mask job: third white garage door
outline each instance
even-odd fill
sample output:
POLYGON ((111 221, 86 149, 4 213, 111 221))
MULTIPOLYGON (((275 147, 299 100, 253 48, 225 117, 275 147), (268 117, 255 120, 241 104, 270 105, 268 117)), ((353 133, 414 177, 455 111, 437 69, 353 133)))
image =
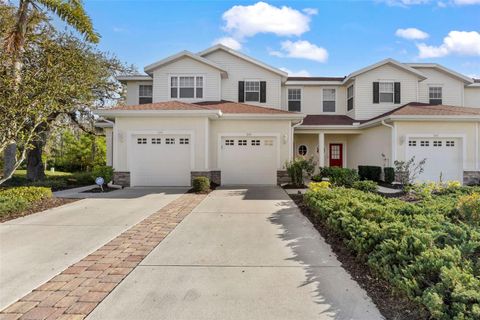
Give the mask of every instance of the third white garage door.
POLYGON ((440 178, 444 181, 454 180, 462 182, 463 173, 463 165, 462 140, 457 138, 410 138, 407 142, 407 159, 410 159, 414 155, 416 162, 426 159, 423 173, 416 179, 420 182, 431 181, 439 182, 440 178))
POLYGON ((229 185, 263 185, 272 185, 276 184, 277 159, 278 155, 278 140, 274 137, 222 137, 221 144, 219 164, 221 173, 222 184, 229 185))

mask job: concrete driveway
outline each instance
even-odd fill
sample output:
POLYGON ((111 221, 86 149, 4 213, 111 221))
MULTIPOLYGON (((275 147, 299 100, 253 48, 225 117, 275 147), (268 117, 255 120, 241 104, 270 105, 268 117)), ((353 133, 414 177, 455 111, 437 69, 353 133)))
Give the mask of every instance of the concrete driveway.
POLYGON ((35 214, 0 224, 0 310, 31 291, 74 263, 78 261, 124 231, 158 210, 184 193, 187 189, 171 188, 128 188, 123 190, 116 191, 99 196, 95 199, 85 199, 40 213, 35 214))
POLYGON ((89 316, 88 319, 193 319, 197 320, 226 319, 276 319, 363 319, 374 320, 383 318, 366 294, 345 271, 327 245, 282 189, 275 187, 261 187, 244 189, 223 189, 213 192, 132 271, 89 316))

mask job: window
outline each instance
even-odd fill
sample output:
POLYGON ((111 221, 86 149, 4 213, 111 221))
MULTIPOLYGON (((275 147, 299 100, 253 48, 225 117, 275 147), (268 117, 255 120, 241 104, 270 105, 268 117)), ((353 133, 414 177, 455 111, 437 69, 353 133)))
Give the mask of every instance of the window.
POLYGON ((234 144, 234 140, 225 140, 225 145, 229 146, 233 146, 234 144))
POLYGON ((152 138, 151 141, 152 144, 161 144, 161 138, 152 138))
POLYGON ((251 140, 251 145, 254 146, 260 146, 260 140, 251 140))
POLYGON ((265 140, 264 143, 265 146, 273 146, 273 140, 265 140))
POLYGON ((347 110, 349 111, 353 109, 354 107, 354 86, 352 85, 347 88, 347 110))
POLYGON ((238 145, 241 146, 246 146, 247 144, 247 140, 238 140, 238 145))
POLYGON ((203 76, 172 76, 170 79, 170 96, 173 100, 174 98, 187 99, 192 99, 196 98, 198 99, 203 98, 203 76))
POLYGON ((429 87, 429 103, 435 105, 443 104, 442 103, 442 87, 429 87))
POLYGON ((336 106, 335 107, 336 93, 336 89, 323 89, 323 95, 322 93, 323 99, 323 112, 335 112, 336 106))
POLYGON ((379 82, 379 100, 380 102, 393 103, 394 101, 394 83, 392 82, 379 82))
POLYGON ((183 145, 185 144, 186 145, 190 144, 189 143, 189 138, 180 138, 179 141, 180 144, 183 145))
POLYGON ((437 140, 433 141, 433 146, 436 147, 441 147, 442 145, 442 141, 438 141, 437 140))
POLYGON ((245 81, 245 101, 259 102, 260 100, 260 81, 245 81))
POLYGON ((139 85, 139 104, 145 104, 152 103, 152 98, 153 86, 151 85, 139 85))
POLYGON ((306 145, 300 145, 298 148, 298 154, 302 156, 305 156, 307 153, 307 149, 306 145))
POLYGON ((408 145, 414 147, 418 144, 417 143, 415 140, 409 140, 409 141, 408 145))
POLYGON ((455 141, 446 141, 446 146, 449 147, 454 147, 455 145, 455 141))
POLYGON ((288 89, 288 111, 300 112, 301 110, 301 89, 288 89))
POLYGON ((429 141, 421 141, 420 144, 420 146, 424 147, 428 147, 429 145, 429 141))
POLYGON ((147 139, 145 138, 137 138, 137 144, 147 144, 147 139))
POLYGON ((165 144, 175 144, 175 138, 166 138, 165 140, 165 144))

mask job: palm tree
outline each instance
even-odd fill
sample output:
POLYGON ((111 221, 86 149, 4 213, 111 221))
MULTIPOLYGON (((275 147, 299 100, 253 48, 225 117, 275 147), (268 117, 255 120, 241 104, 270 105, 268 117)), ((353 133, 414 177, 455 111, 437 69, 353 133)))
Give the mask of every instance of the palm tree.
MULTIPOLYGON (((11 58, 10 62, 13 69, 13 74, 17 89, 21 83, 22 55, 24 48, 30 14, 34 11, 42 11, 42 8, 57 15, 60 19, 64 21, 85 37, 87 41, 95 43, 99 42, 100 36, 95 32, 91 21, 84 9, 81 0, 19 0, 19 3, 16 15, 16 21, 12 29, 7 35, 4 40, 4 48, 11 58)), ((10 147, 5 150, 4 159, 4 176, 9 176, 15 163, 16 145, 14 142, 10 147)))

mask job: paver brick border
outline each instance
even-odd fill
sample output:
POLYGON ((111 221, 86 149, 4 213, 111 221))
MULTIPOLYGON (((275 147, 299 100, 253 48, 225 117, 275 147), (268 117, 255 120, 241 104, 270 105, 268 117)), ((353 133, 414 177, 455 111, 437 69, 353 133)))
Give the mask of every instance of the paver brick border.
POLYGON ((168 235, 206 196, 193 194, 184 194, 104 245, 78 262, 70 266, 59 274, 37 288, 0 312, 0 320, 55 320, 78 320, 83 319, 96 308, 101 301, 168 235))

